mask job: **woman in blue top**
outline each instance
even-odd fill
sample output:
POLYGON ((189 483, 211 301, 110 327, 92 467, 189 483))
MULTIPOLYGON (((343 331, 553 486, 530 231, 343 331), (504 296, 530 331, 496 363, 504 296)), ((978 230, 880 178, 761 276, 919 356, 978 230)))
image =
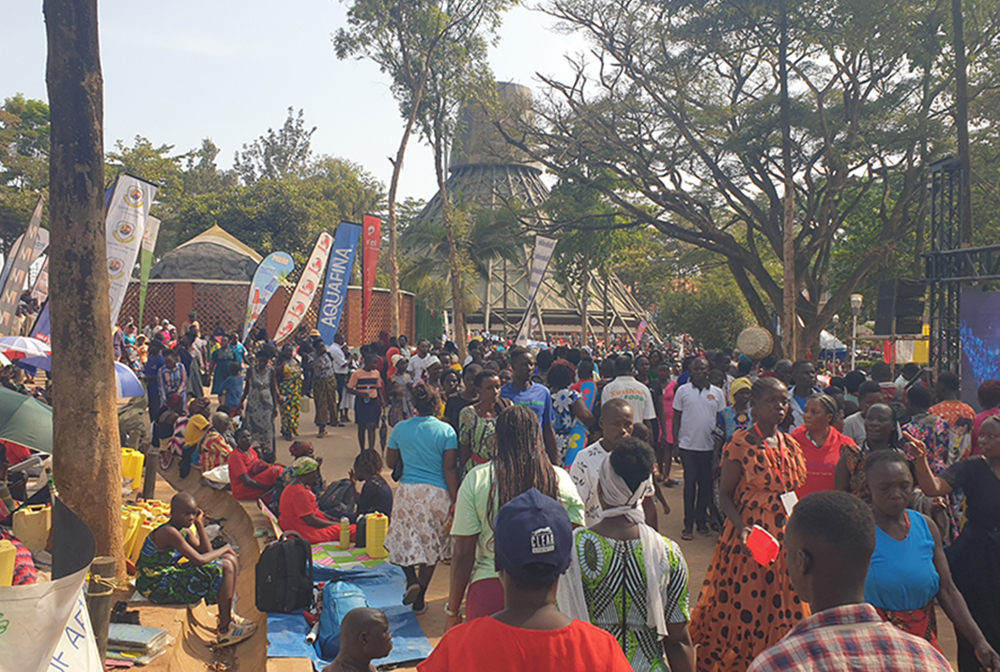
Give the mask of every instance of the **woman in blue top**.
POLYGON ((872 507, 876 524, 876 545, 865 584, 865 600, 876 608, 885 620, 911 634, 925 639, 938 648, 934 603, 935 597, 960 634, 974 644, 980 661, 996 660, 996 655, 972 617, 964 599, 953 582, 937 526, 926 516, 908 508, 913 494, 913 479, 904 454, 898 451, 884 450, 871 453, 865 461, 865 475, 872 494, 872 507))
POLYGON ((450 522, 459 486, 457 463, 458 455, 457 435, 451 425, 435 417, 442 406, 440 397, 433 388, 421 382, 411 392, 411 400, 418 415, 395 425, 389 438, 385 463, 392 470, 401 459, 403 464, 399 487, 396 491, 392 517, 385 542, 391 563, 403 567, 407 580, 407 589, 403 599, 403 605, 412 605, 416 614, 424 613, 427 608, 424 598, 437 563, 451 558, 450 522))

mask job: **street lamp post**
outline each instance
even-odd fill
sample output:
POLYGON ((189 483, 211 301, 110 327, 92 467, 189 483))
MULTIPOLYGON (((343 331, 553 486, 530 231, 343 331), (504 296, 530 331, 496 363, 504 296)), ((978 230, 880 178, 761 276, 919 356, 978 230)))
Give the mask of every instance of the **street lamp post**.
POLYGON ((852 340, 851 363, 852 370, 856 370, 857 327, 858 323, 858 318, 863 302, 863 295, 856 293, 851 295, 850 300, 853 317, 852 340))

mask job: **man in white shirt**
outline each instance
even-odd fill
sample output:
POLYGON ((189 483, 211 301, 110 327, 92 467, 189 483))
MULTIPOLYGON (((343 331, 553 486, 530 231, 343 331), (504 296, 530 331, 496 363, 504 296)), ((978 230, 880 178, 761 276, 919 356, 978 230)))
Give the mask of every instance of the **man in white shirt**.
POLYGON ((789 430, 799 427, 804 423, 804 408, 809 397, 822 391, 816 386, 817 378, 814 365, 807 360, 799 360, 794 363, 792 371, 792 381, 795 385, 789 386, 788 395, 793 418, 792 424, 789 430))
POLYGON ((861 447, 866 438, 865 419, 868 411, 875 403, 882 403, 883 397, 880 384, 873 381, 866 381, 859 386, 858 395, 860 412, 848 416, 845 420, 842 434, 854 440, 857 446, 861 447))
POLYGON ((643 422, 652 430, 656 419, 656 412, 653 397, 648 387, 633 376, 633 360, 631 354, 622 354, 615 361, 615 369, 616 377, 604 386, 601 396, 602 412, 604 405, 613 399, 624 399, 634 411, 636 420, 643 422))
MULTIPOLYGON (((570 471, 570 475, 584 504, 585 526, 590 527, 600 520, 603 510, 598 493, 598 482, 599 472, 604 462, 619 442, 632 435, 633 423, 633 410, 627 401, 621 398, 616 398, 603 405, 600 423, 602 438, 581 451, 573 462, 570 471)), ((651 516, 655 520, 655 505, 651 497, 643 501, 643 508, 646 513, 647 525, 651 516)))
POLYGON ((434 356, 430 354, 431 344, 428 340, 420 340, 417 346, 418 353, 411 358, 407 370, 407 372, 412 376, 414 383, 424 382, 426 370, 434 363, 439 360, 434 356))
POLYGON ((689 365, 690 383, 677 387, 673 404, 674 417, 673 421, 674 441, 679 448, 684 472, 684 523, 682 539, 691 541, 694 524, 701 534, 710 534, 707 522, 713 495, 713 456, 715 445, 712 433, 716 425, 718 413, 726 407, 723 390, 709 384, 709 363, 704 357, 698 357, 689 365))
MULTIPOLYGON (((349 362, 346 344, 346 338, 342 333, 338 332, 335 336, 334 341, 334 345, 330 348, 329 353, 333 363, 333 367, 337 388, 337 397, 339 401, 344 398, 345 390, 349 372, 349 362)), ((348 410, 340 408, 340 417, 339 424, 343 424, 348 422, 348 410)))

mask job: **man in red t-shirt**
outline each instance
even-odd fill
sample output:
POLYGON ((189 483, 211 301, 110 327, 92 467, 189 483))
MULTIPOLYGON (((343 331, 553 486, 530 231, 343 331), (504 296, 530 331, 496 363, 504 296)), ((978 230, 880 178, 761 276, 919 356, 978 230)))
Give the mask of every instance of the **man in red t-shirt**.
MULTIPOLYGON (((449 630, 428 659, 418 665, 418 672, 435 672, 502 669, 523 672, 581 672, 585 671, 630 672, 631 668, 615 638, 609 633, 588 623, 572 619, 557 610, 555 603, 557 581, 570 563, 573 541, 570 521, 563 507, 554 499, 532 489, 507 503, 501 508, 494 525, 495 560, 505 595, 505 609, 490 617, 480 618, 449 630)), ((446 615, 453 615, 446 604, 446 615)))
POLYGON ((242 428, 236 431, 235 437, 237 446, 229 455, 228 461, 231 491, 236 500, 256 500, 268 495, 277 480, 282 474, 284 467, 280 465, 271 465, 261 460, 252 445, 252 437, 248 429, 242 428))

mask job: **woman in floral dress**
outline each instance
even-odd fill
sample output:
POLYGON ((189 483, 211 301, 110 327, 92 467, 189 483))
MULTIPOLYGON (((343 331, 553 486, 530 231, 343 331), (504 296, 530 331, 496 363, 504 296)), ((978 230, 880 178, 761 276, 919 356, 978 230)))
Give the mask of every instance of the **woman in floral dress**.
POLYGON ((275 373, 278 380, 278 389, 281 400, 281 433, 284 439, 290 441, 298 434, 303 378, 302 366, 291 344, 286 344, 282 349, 277 360, 275 373))
POLYGON ((569 363, 561 360, 550 368, 547 379, 549 388, 552 392, 552 402, 555 413, 553 428, 555 433, 560 464, 563 463, 567 452, 572 431, 578 420, 588 427, 593 424, 594 416, 588 408, 580 393, 570 388, 576 378, 575 371, 569 363))
POLYGON ((389 426, 393 427, 400 422, 415 415, 411 399, 411 393, 414 383, 412 376, 406 372, 409 360, 399 354, 393 354, 390 360, 390 370, 393 372, 389 375, 387 388, 389 404, 387 418, 389 426))

